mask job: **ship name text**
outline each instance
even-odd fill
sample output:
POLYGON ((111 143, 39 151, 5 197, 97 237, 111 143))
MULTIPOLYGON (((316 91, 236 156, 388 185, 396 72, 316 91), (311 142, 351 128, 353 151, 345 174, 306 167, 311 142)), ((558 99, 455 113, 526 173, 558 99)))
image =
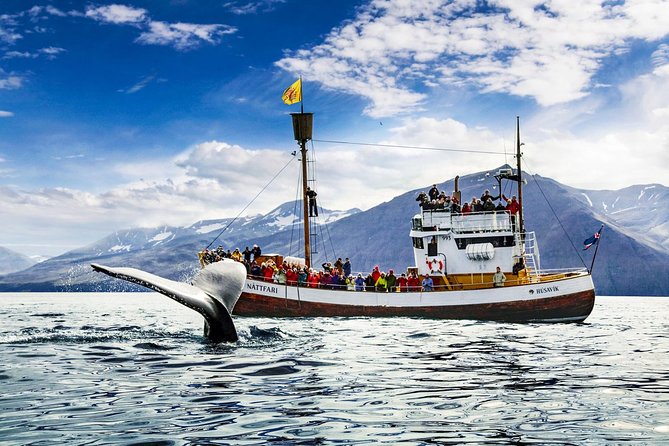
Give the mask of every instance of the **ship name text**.
POLYGON ((278 293, 278 287, 274 286, 262 285, 264 284, 248 283, 247 281, 246 286, 247 290, 264 292, 276 294, 278 293))
POLYGON ((547 286, 549 287, 537 288, 535 291, 536 294, 542 294, 546 293, 555 292, 559 291, 559 290, 558 286, 547 286))

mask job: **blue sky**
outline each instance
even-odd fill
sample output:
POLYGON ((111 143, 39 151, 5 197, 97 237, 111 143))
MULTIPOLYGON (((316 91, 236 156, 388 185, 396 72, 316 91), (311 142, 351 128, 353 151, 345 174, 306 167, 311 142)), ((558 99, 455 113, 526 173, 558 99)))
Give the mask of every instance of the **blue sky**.
MULTIPOLYGON (((315 139, 511 152, 516 114, 520 116, 528 170, 578 188, 611 189, 638 183, 666 183, 669 166, 669 3, 660 0, 579 2, 497 1, 386 0, 368 1, 203 1, 189 0, 110 2, 4 0, 0 6, 0 218, 3 222, 0 245, 32 255, 53 255, 90 243, 113 231, 134 226, 183 225, 202 219, 234 216, 290 158, 294 147, 288 114, 300 107, 283 105, 280 93, 300 75, 304 78, 305 109, 316 113, 315 139)), ((315 142, 321 204, 330 208, 370 207, 410 189, 513 161, 510 156, 417 151, 315 142)), ((292 165, 248 212, 264 212, 295 197, 297 162, 292 165)))

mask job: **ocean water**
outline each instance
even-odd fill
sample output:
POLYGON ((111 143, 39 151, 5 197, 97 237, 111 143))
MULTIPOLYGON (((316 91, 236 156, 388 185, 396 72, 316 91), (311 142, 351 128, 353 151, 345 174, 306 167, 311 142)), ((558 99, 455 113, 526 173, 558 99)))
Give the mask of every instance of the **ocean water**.
POLYGON ((0 294, 0 445, 106 444, 197 445, 207 444, 274 445, 315 444, 669 444, 669 298, 598 297, 592 316, 583 324, 516 324, 395 318, 389 319, 348 318, 292 319, 234 318, 241 338, 238 343, 211 345, 202 336, 202 317, 160 295, 151 293, 0 294))

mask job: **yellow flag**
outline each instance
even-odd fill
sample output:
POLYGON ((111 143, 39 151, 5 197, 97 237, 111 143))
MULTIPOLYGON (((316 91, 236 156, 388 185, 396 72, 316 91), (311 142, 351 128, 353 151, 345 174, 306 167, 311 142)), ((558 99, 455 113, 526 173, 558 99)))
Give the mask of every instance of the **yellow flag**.
POLYGON ((282 98, 285 104, 291 105, 302 101, 302 87, 301 78, 296 81, 283 92, 282 98))

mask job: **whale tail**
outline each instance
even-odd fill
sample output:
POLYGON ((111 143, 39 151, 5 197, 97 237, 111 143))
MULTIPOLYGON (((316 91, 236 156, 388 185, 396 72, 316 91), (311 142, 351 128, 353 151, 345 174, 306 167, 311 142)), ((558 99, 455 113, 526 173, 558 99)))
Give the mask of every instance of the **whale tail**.
POLYGON ((158 292, 201 314, 205 320, 205 336, 213 342, 234 342, 238 340, 238 335, 231 316, 232 310, 240 296, 245 282, 246 270, 241 263, 228 259, 208 265, 200 271, 191 284, 170 280, 135 268, 119 267, 109 267, 97 264, 90 265, 96 271, 137 284, 158 292))

